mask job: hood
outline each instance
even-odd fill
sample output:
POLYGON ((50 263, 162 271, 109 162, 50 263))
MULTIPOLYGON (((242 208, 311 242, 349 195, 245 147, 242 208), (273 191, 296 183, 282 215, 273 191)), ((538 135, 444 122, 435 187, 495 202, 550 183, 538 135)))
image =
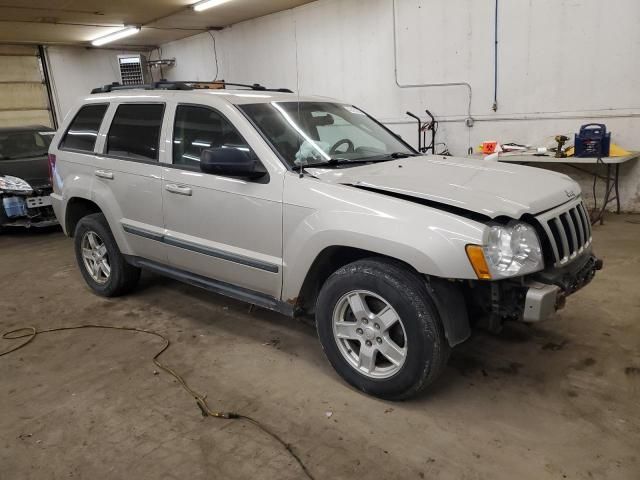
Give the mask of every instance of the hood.
POLYGON ((43 188, 51 185, 48 167, 48 160, 47 156, 32 157, 17 159, 0 159, 0 175, 8 175, 20 178, 30 184, 32 188, 43 188))
POLYGON ((459 157, 423 156, 338 169, 308 168, 307 172, 319 179, 327 182, 354 186, 402 196, 418 198, 483 215, 492 218, 503 216, 518 219, 525 213, 536 214, 567 202, 580 194, 580 187, 568 176, 543 169, 476 159, 459 157))

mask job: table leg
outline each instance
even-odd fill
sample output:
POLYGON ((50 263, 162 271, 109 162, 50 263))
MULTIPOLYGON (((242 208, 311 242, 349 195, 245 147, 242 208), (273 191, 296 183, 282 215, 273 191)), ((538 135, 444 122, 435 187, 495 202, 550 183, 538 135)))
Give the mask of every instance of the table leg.
POLYGON ((606 188, 604 192, 604 198, 602 202, 602 210, 600 213, 600 225, 604 225, 604 214, 607 210, 607 205, 609 202, 609 196, 611 177, 611 164, 607 163, 607 184, 606 188))
POLYGON ((610 200, 610 193, 611 171, 611 164, 607 164, 606 188, 605 192, 605 196, 604 196, 602 209, 600 215, 600 225, 604 225, 604 217, 606 210, 606 208, 610 200))
POLYGON ((614 182, 616 198, 617 209, 616 212, 619 216, 621 208, 620 205, 619 183, 619 172, 620 164, 616 164, 615 169, 615 177, 614 182))

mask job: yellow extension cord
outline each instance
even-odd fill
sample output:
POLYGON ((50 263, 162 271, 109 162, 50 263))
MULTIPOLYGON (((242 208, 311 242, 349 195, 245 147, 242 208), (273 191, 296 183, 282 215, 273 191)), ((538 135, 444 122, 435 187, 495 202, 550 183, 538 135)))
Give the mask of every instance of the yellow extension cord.
POLYGON ((286 450, 297 462, 307 478, 314 480, 314 478, 298 455, 293 451, 292 447, 260 422, 248 416, 239 414, 234 412, 214 411, 207 404, 206 397, 193 390, 181 376, 170 367, 162 363, 158 359, 170 347, 170 341, 163 335, 155 331, 130 327, 87 324, 75 326, 62 327, 39 330, 33 327, 24 327, 5 332, 1 338, 7 340, 27 339, 6 351, 0 353, 0 358, 24 347, 33 341, 37 335, 56 332, 85 329, 103 329, 127 331, 146 334, 155 336, 163 340, 164 346, 153 356, 153 363, 158 367, 176 379, 179 383, 195 400, 203 416, 224 419, 237 419, 244 420, 254 425, 282 445, 286 450))

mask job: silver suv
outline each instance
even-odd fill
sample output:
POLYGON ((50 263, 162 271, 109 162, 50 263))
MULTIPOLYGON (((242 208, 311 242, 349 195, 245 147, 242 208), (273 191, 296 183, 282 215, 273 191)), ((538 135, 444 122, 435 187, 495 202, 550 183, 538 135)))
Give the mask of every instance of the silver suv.
POLYGON ((538 322, 563 307, 565 298, 589 282, 603 263, 592 255, 590 222, 577 184, 565 175, 537 169, 464 158, 422 155, 358 107, 331 99, 307 97, 255 85, 247 89, 211 89, 192 83, 159 83, 135 88, 112 85, 95 90, 69 115, 52 142, 49 159, 54 184, 53 207, 66 234, 74 238, 77 261, 86 282, 98 295, 117 296, 134 289, 142 268, 291 316, 314 316, 326 358, 347 382, 367 393, 388 399, 405 399, 431 384, 444 370, 451 348, 469 338, 472 325, 498 331, 506 320, 538 322))

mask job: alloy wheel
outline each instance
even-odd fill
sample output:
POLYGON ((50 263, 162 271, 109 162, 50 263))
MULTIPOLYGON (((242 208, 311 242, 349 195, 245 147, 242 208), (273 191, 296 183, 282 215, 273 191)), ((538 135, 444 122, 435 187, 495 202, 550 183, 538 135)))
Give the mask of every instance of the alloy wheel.
POLYGON ((400 317, 390 303, 380 296, 371 292, 363 290, 355 290, 343 295, 338 301, 334 309, 333 318, 333 330, 334 338, 342 355, 353 368, 366 377, 379 379, 388 378, 398 373, 404 364, 407 353, 407 339, 405 329, 400 317))
POLYGON ((84 266, 91 277, 97 284, 104 284, 109 280, 111 273, 111 268, 106 246, 103 241, 97 233, 93 231, 88 231, 84 233, 81 243, 82 255, 84 266))

